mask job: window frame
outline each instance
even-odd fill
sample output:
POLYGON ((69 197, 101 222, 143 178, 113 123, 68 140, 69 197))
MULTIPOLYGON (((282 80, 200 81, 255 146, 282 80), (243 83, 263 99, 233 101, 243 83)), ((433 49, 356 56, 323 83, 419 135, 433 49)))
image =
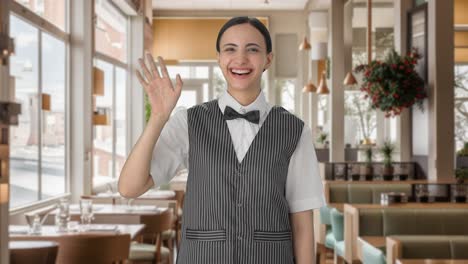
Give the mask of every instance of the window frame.
MULTIPOLYGON (((66 197, 70 195, 70 144, 70 67, 70 44, 69 23, 70 15, 69 0, 65 0, 65 31, 60 28, 16 1, 10 0, 10 10, 9 15, 14 16, 23 22, 28 24, 37 30, 38 38, 38 70, 37 74, 38 86, 37 91, 40 96, 43 90, 42 65, 42 42, 43 37, 42 33, 46 33, 52 37, 64 43, 65 49, 65 59, 64 63, 65 68, 64 107, 65 114, 64 133, 65 138, 64 177, 64 192, 49 198, 42 199, 42 165, 43 139, 42 134, 44 122, 40 110, 38 116, 38 169, 37 173, 38 181, 37 200, 20 205, 9 209, 10 213, 18 212, 35 205, 45 203, 62 197, 66 197)), ((39 109, 42 104, 38 104, 39 109)), ((12 174, 10 177, 14 177, 12 174)))
MULTIPOLYGON (((112 76, 113 80, 112 87, 112 109, 111 113, 112 127, 112 163, 109 182, 117 181, 119 176, 116 172, 116 139, 117 129, 115 124, 116 88, 116 66, 124 70, 126 74, 125 91, 125 103, 126 107, 125 112, 125 131, 126 135, 125 146, 125 155, 128 156, 131 144, 131 113, 132 107, 131 92, 129 88, 131 85, 130 70, 131 66, 130 62, 131 42, 131 24, 129 15, 124 13, 111 1, 107 0, 103 0, 114 6, 119 13, 126 18, 126 46, 127 44, 126 53, 126 63, 120 60, 100 52, 96 50, 93 39, 93 68, 96 64, 96 60, 99 60, 112 66, 112 76)), ((92 144, 91 159, 92 168, 91 173, 91 181, 90 181, 92 193, 94 193, 95 189, 102 187, 102 184, 95 185, 94 180, 95 176, 94 148, 95 146, 94 141, 95 135, 94 131, 95 127, 93 123, 91 131, 92 144)), ((95 35, 96 25, 93 25, 93 36, 95 35)), ((96 16, 95 12, 92 16, 96 16)))

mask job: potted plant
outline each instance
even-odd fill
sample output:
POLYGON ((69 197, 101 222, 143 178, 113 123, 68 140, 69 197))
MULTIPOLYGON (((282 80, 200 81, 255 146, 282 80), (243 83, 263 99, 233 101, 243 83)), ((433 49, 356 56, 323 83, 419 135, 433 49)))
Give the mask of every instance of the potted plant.
POLYGON ((392 180, 393 180, 393 175, 394 169, 392 163, 392 157, 395 150, 395 146, 392 142, 388 141, 385 141, 380 149, 380 151, 383 156, 383 161, 384 165, 382 173, 383 177, 383 179, 387 181, 392 180))
POLYGON ((372 181, 373 179, 373 167, 372 165, 373 151, 371 147, 368 147, 364 149, 365 160, 365 164, 361 165, 360 171, 361 175, 364 175, 366 181, 372 181))
POLYGON ((319 133, 316 140, 319 145, 318 147, 322 147, 322 148, 326 147, 326 145, 328 134, 325 132, 319 132, 319 133))
POLYGON ((456 160, 456 167, 459 168, 468 167, 468 142, 465 142, 463 148, 457 151, 456 160))
POLYGON ((465 180, 468 179, 468 168, 457 168, 455 171, 455 176, 457 180, 457 184, 453 185, 453 195, 455 202, 459 202, 462 203, 466 202, 467 198, 466 196, 467 194, 467 185, 465 184, 465 180))
POLYGON ((364 75, 362 85, 360 89, 365 93, 365 98, 369 98, 373 109, 379 109, 385 113, 385 117, 395 116, 400 114, 404 108, 409 108, 415 104, 422 110, 424 100, 427 96, 424 86, 424 82, 415 69, 417 62, 421 57, 416 50, 405 56, 401 56, 394 50, 390 50, 383 61, 378 60, 374 60, 368 65, 359 65, 353 70, 358 73, 362 72, 364 75))

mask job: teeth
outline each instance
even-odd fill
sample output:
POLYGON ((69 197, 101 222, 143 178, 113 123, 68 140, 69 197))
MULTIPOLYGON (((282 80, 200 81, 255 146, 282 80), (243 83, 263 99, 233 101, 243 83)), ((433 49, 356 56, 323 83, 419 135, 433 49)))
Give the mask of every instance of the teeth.
POLYGON ((238 70, 232 69, 231 71, 236 74, 247 74, 251 72, 250 70, 238 70))

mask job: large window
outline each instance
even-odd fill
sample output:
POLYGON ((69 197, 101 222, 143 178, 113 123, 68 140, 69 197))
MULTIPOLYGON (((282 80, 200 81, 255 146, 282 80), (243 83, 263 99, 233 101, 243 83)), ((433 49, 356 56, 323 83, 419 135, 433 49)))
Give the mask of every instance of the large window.
POLYGON ((455 124, 455 137, 456 151, 462 148, 465 142, 468 142, 468 65, 459 65, 461 64, 455 66, 455 124))
POLYGON ((115 58, 120 61, 125 62, 127 61, 127 40, 128 36, 127 31, 127 17, 120 12, 109 0, 95 0, 95 11, 96 15, 95 34, 95 50, 100 53, 115 58))
POLYGON ((113 5, 112 1, 106 0, 95 0, 95 12, 96 16, 95 33, 95 66, 104 72, 104 95, 93 95, 94 99, 94 110, 106 112, 107 120, 105 124, 101 123, 93 125, 93 186, 98 186, 116 180, 120 174, 122 168, 126 159, 128 150, 128 122, 127 111, 130 100, 127 95, 128 64, 126 64, 127 58, 128 26, 128 18, 123 14, 113 5))
POLYGON ((66 8, 67 0, 15 0, 17 2, 36 14, 47 20, 62 30, 66 31, 66 8))
MULTIPOLYGON (((379 135, 377 135, 377 126, 383 126, 388 129, 380 136, 381 138, 396 139, 396 122, 394 118, 387 120, 378 120, 378 116, 376 110, 371 109, 369 100, 363 98, 364 94, 359 91, 358 87, 345 87, 345 140, 345 144, 349 144, 352 146, 358 146, 366 139, 376 142, 379 135), (384 125, 386 121, 389 125, 384 125)), ((372 41, 372 58, 380 60, 384 59, 387 50, 393 48, 394 36, 394 22, 393 17, 394 13, 393 0, 385 0, 373 5, 372 10, 373 18, 372 41)), ((366 38, 367 30, 367 7, 364 0, 353 0, 352 39, 352 67, 354 68, 361 64, 367 64, 368 59, 366 38)), ((359 81, 363 76, 357 75, 359 81)))
POLYGON ((296 113, 295 108, 296 104, 295 97, 295 91, 296 87, 295 83, 295 79, 280 79, 276 80, 276 85, 275 90, 279 93, 280 103, 285 109, 292 113, 296 113))
POLYGON ((10 207, 13 208, 65 193, 66 189, 66 105, 66 45, 65 41, 42 31, 39 27, 26 22, 15 15, 10 15, 10 32, 16 43, 15 55, 11 58, 10 71, 11 76, 15 81, 15 100, 21 104, 22 111, 19 117, 19 126, 11 126, 10 141, 10 176, 11 192, 10 207), (50 98, 50 108, 46 107, 43 97, 50 98))

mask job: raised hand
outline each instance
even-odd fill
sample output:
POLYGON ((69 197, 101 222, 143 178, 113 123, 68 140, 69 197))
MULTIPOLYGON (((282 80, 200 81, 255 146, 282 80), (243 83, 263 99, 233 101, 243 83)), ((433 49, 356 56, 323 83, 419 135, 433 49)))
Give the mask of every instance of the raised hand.
POLYGON ((162 57, 158 57, 158 60, 161 72, 160 74, 151 54, 147 52, 146 57, 146 61, 142 58, 138 59, 140 64, 142 73, 136 70, 136 74, 148 97, 151 107, 151 116, 159 116, 167 120, 175 106, 180 96, 183 84, 182 80, 179 74, 177 74, 175 88, 173 85, 169 76, 166 66, 162 57), (146 63, 150 65, 148 69, 146 63))

